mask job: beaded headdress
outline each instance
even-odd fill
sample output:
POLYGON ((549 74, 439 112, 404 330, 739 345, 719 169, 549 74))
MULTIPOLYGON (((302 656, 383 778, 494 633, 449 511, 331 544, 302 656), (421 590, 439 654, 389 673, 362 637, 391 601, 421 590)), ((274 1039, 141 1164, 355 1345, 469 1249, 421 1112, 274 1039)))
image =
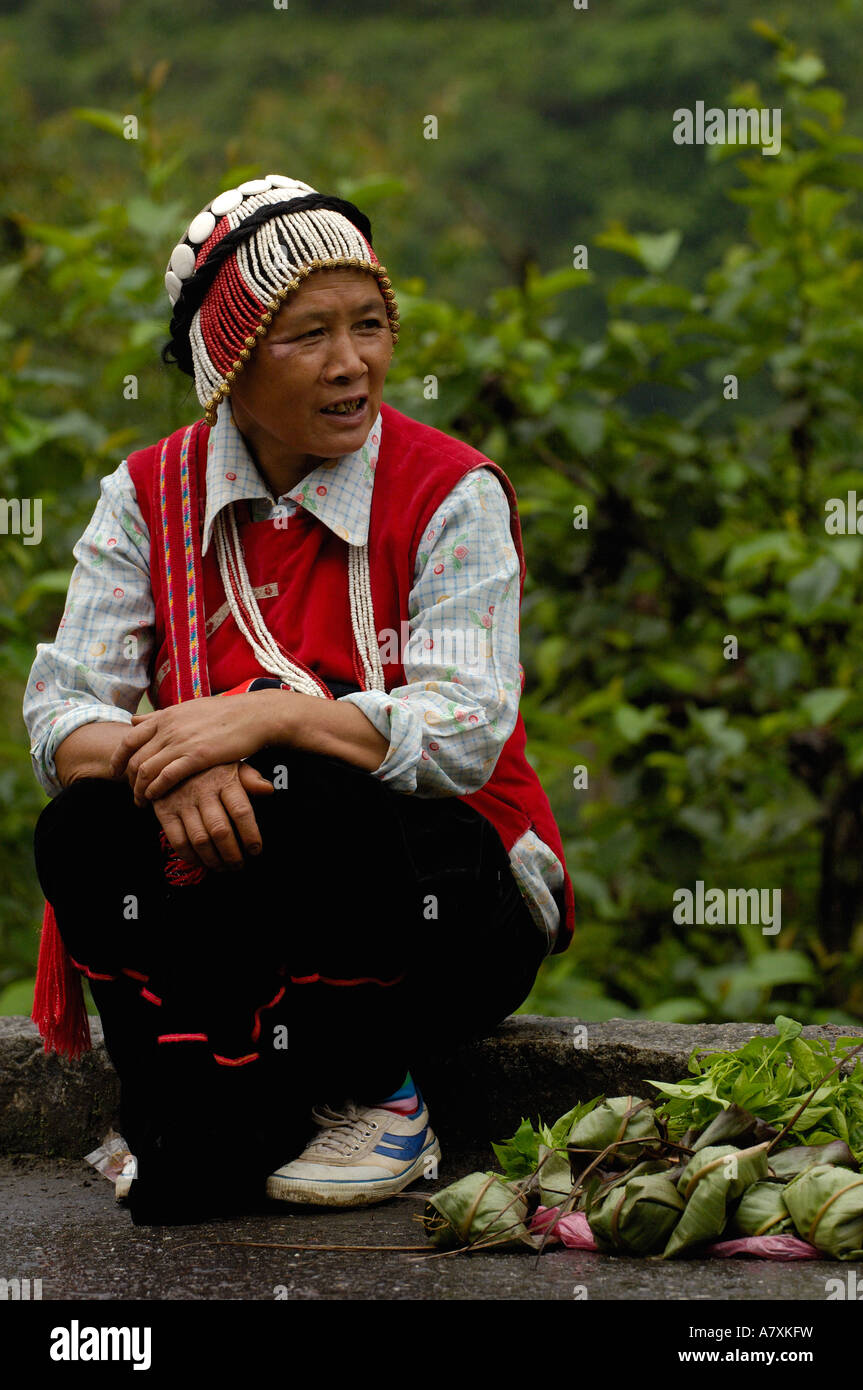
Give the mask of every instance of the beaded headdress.
POLYGON ((223 239, 253 217, 248 238, 240 240, 221 265, 189 324, 189 343, 197 395, 209 424, 214 425, 219 402, 230 394, 231 385, 287 298, 316 269, 340 266, 358 268, 375 276, 384 300, 393 342, 398 342, 398 309, 388 274, 360 229, 343 213, 328 207, 305 207, 309 195, 321 196, 308 184, 279 175, 267 175, 222 192, 190 222, 183 239, 174 247, 164 281, 176 317, 184 288, 223 239))

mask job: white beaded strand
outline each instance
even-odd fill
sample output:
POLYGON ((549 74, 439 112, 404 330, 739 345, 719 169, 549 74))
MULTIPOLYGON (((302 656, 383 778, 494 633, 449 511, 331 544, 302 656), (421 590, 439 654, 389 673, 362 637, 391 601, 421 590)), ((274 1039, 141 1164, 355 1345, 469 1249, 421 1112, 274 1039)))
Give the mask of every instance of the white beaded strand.
POLYGON ((349 557, 349 590, 352 625, 359 654, 363 664, 367 689, 385 690, 385 685, 379 647, 376 636, 368 562, 368 547, 366 543, 362 547, 351 546, 349 557))
MULTIPOLYGON (((232 503, 218 514, 214 529, 220 573, 230 609, 240 632, 244 635, 261 667, 299 692, 326 698, 316 682, 292 662, 279 648, 266 627, 246 567, 232 503), (239 592, 245 614, 236 599, 239 592)), ((375 629, 368 560, 368 544, 358 547, 351 546, 349 553, 349 594, 352 626, 366 681, 366 689, 386 690, 375 629)))
POLYGON ((220 512, 215 525, 218 559, 224 590, 233 616, 240 632, 244 635, 261 667, 300 692, 320 696, 322 692, 306 673, 292 664, 279 649, 266 628, 250 583, 237 531, 233 505, 220 512), (236 598, 237 590, 252 624, 250 628, 236 598))

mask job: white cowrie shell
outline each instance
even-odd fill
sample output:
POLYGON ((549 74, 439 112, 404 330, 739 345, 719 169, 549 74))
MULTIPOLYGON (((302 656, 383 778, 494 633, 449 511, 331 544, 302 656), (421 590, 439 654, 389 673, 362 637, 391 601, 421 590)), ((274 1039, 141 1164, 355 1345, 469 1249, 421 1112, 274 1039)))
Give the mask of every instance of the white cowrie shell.
POLYGON ((243 195, 238 189, 231 189, 223 192, 211 203, 210 210, 214 216, 220 217, 234 210, 241 204, 243 195))
POLYGON ((187 234, 189 241, 196 245, 200 245, 207 240, 215 228, 217 218, 209 211, 204 211, 194 218, 189 226, 187 234))
POLYGON ((170 269, 166 272, 165 279, 165 286, 172 305, 175 303, 182 290, 182 283, 176 274, 170 269))
POLYGON ((179 243, 173 250, 170 261, 170 269, 178 276, 181 281, 188 278, 195 272, 195 254, 191 247, 183 243, 179 243))
POLYGON ((308 185, 300 181, 294 180, 278 174, 268 174, 267 181, 272 187, 279 188, 287 188, 294 189, 298 192, 311 193, 316 191, 308 185))

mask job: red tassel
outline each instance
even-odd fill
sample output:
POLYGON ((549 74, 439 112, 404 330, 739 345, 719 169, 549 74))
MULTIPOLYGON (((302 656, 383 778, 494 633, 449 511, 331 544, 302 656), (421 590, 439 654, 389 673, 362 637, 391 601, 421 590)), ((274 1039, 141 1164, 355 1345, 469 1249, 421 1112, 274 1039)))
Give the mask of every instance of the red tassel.
POLYGON ((60 935, 52 906, 46 902, 40 945, 32 1018, 44 1040, 45 1052, 53 1051, 74 1058, 91 1048, 91 1038, 80 973, 73 966, 60 935))
POLYGON ((160 834, 160 843, 166 858, 164 869, 165 877, 172 886, 183 886, 200 883, 206 874, 206 869, 191 865, 174 852, 163 830, 160 834))

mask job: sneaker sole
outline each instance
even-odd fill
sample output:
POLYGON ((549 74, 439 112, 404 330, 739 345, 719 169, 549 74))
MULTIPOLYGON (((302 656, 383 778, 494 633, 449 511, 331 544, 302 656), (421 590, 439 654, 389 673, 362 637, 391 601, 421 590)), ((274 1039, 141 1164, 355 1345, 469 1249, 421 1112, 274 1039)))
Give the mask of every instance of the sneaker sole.
POLYGON ((441 1158, 440 1146, 436 1137, 416 1158, 410 1168, 400 1175, 357 1183, 291 1178, 272 1175, 266 1181, 266 1195, 272 1199, 312 1205, 352 1207, 375 1203, 397 1194, 420 1176, 429 1157, 441 1158))

